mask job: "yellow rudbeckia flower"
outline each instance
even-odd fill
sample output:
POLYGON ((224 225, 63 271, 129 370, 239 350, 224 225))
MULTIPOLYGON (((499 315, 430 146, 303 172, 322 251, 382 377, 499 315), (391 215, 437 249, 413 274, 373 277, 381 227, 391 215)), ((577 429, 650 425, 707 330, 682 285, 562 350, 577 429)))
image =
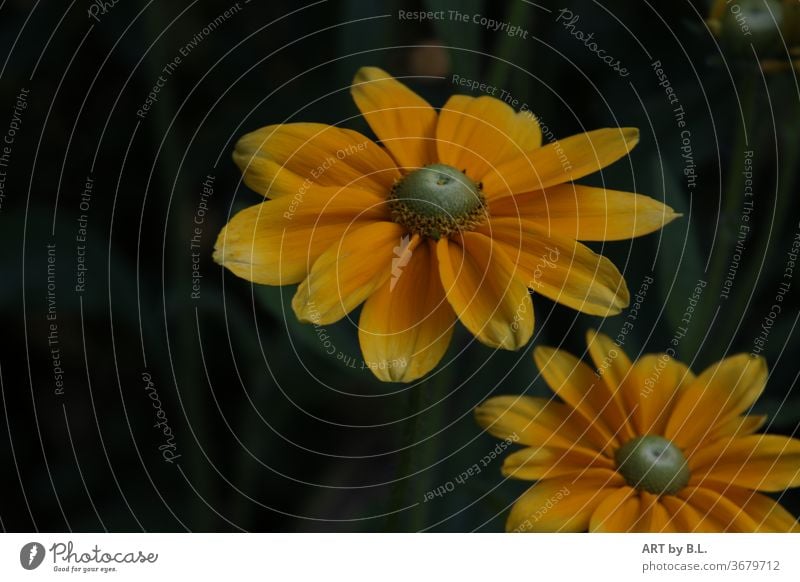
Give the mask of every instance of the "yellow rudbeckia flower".
POLYGON ((749 60, 755 52, 759 58, 762 70, 766 73, 774 73, 793 69, 800 70, 800 2, 796 0, 738 0, 734 3, 730 0, 715 0, 710 9, 709 16, 706 21, 711 32, 720 39, 724 48, 749 60))
POLYGON ((477 422, 495 436, 517 440, 528 447, 507 456, 501 472, 508 477, 538 481, 515 502, 507 522, 507 531, 555 532, 560 531, 643 532, 800 531, 795 518, 763 492, 775 492, 800 485, 800 440, 774 435, 755 435, 766 417, 745 414, 764 389, 768 374, 764 359, 742 354, 724 359, 696 376, 686 366, 664 354, 649 354, 632 363, 606 335, 588 333, 589 353, 600 375, 577 358, 561 350, 538 347, 533 357, 546 383, 563 402, 524 396, 493 397, 476 409, 477 422))
POLYGON ((247 185, 271 200, 239 212, 219 234, 214 259, 242 278, 265 285, 300 284, 292 303, 298 319, 322 325, 338 321, 363 302, 358 334, 365 362, 382 381, 408 382, 425 375, 441 360, 448 346, 456 317, 484 344, 513 351, 528 343, 535 323, 528 288, 582 312, 597 315, 617 314, 630 301, 624 279, 612 263, 575 240, 602 241, 627 239, 655 231, 677 216, 670 208, 646 196, 570 183, 624 157, 639 140, 636 128, 599 129, 543 146, 540 127, 533 115, 515 111, 497 98, 454 95, 438 113, 422 98, 379 68, 360 68, 351 88, 353 98, 382 145, 352 130, 322 124, 296 123, 269 126, 241 137, 233 154, 247 185))

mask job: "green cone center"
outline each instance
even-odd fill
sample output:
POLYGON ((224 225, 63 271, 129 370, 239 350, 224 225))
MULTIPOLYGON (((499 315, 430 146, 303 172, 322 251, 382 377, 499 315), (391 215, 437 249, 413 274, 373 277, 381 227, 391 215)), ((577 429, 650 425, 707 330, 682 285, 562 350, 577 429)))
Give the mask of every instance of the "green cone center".
POLYGON ((413 171, 395 184, 389 200, 393 220, 408 228, 411 232, 436 239, 464 230, 471 230, 483 222, 486 216, 486 203, 479 184, 470 179, 465 173, 445 164, 432 164, 413 171))
POLYGON ((638 489, 659 495, 665 494, 670 495, 677 493, 687 485, 690 477, 687 461, 682 451, 669 440, 654 434, 636 438, 626 443, 616 451, 615 455, 618 471, 626 480, 629 485, 638 489))

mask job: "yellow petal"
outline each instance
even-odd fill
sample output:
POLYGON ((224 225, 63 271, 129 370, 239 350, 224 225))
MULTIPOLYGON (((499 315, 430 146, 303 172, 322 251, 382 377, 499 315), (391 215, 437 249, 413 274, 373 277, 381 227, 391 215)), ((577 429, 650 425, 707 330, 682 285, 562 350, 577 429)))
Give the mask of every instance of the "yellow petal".
POLYGON ((675 531, 675 527, 672 523, 670 514, 665 507, 661 504, 658 496, 644 492, 640 492, 626 486, 608 497, 598 507, 592 517, 590 525, 590 531, 614 533, 622 533, 651 532, 658 533, 675 531))
POLYGON ((566 351, 540 346, 534 349, 534 360, 548 386, 563 400, 585 419, 589 425, 601 434, 601 441, 597 449, 607 451, 621 444, 618 435, 627 420, 623 411, 616 400, 612 398, 604 382, 584 363, 566 351))
POLYGON ((435 135, 437 119, 437 113, 426 101, 383 70, 375 67, 362 67, 356 74, 350 91, 355 102, 372 129, 400 166, 411 169, 434 163, 436 159, 435 135))
POLYGON ((597 372, 605 383, 609 393, 609 398, 614 400, 623 412, 626 421, 619 428, 619 436, 623 442, 637 435, 630 421, 636 409, 631 409, 623 397, 623 386, 631 371, 632 365, 625 352, 612 341, 609 337, 602 333, 591 330, 586 335, 589 354, 593 361, 597 372))
POLYGON ((509 159, 529 152, 541 145, 541 131, 535 117, 528 112, 516 113, 508 104, 489 96, 472 97, 454 94, 440 111, 437 129, 437 149, 440 162, 465 170, 468 176, 478 182, 494 167, 509 159))
POLYGON ((800 526, 795 517, 777 502, 766 495, 745 489, 734 487, 727 487, 724 491, 724 495, 743 510, 758 526, 758 532, 786 533, 800 533, 800 526))
POLYGON ((609 495, 625 483, 616 472, 603 469, 595 469, 588 471, 540 481, 521 496, 513 506, 506 524, 506 531, 523 533, 530 532, 580 532, 588 529, 591 516, 597 507, 609 495))
POLYGON ((715 429, 709 440, 713 441, 721 438, 733 436, 746 436, 755 433, 765 424, 768 419, 767 415, 746 415, 733 418, 729 421, 718 425, 715 429))
POLYGON ((488 237, 472 232, 464 232, 459 243, 443 238, 438 241, 437 252, 440 276, 449 302, 466 328, 482 342, 490 347, 515 350, 525 345, 532 335, 534 318, 531 300, 526 286, 518 277, 515 265, 488 237))
POLYGON ((632 193, 568 183, 550 187, 543 191, 536 191, 489 199, 489 213, 496 217, 520 217, 537 223, 544 231, 579 240, 596 241, 626 240, 654 232, 680 216, 669 207, 650 197, 632 193))
POLYGON ((671 408, 678 396, 696 378, 687 366, 666 354, 647 354, 641 357, 633 364, 630 374, 623 384, 622 390, 623 400, 628 410, 634 410, 631 420, 638 435, 662 434, 670 416, 671 408))
POLYGON ((643 491, 640 496, 644 510, 643 517, 641 523, 641 531, 645 532, 664 533, 673 533, 677 530, 672 522, 670 514, 662 503, 660 497, 643 491))
POLYGON ((706 488, 689 486, 685 488, 676 495, 680 498, 685 500, 700 514, 717 528, 717 531, 748 532, 755 532, 759 525, 736 504, 717 492, 706 488))
POLYGON ((542 447, 528 447, 513 453, 506 458, 503 464, 502 473, 506 476, 526 480, 539 480, 562 476, 569 473, 577 473, 587 469, 603 469, 615 470, 615 465, 611 459, 589 448, 574 446, 567 449, 556 447, 540 446, 542 447))
POLYGON ((483 178, 484 190, 488 198, 540 190, 563 183, 575 180, 604 168, 624 156, 639 142, 639 131, 635 128, 607 128, 576 135, 543 146, 534 150, 526 156, 521 155, 501 164, 483 178))
POLYGON ((236 214, 220 233, 215 245, 214 260, 240 277, 259 284, 284 285, 298 282, 305 278, 312 265, 327 248, 338 243, 347 231, 390 219, 384 200, 364 190, 333 188, 317 188, 298 198, 284 197, 247 208, 236 214))
POLYGON ((492 219, 478 230, 488 236, 517 264, 520 274, 530 288, 552 300, 587 314, 605 316, 618 314, 629 302, 629 293, 623 277, 612 262, 572 239, 546 234, 533 223, 512 218, 492 219))
POLYGON ((702 447, 687 460, 692 474, 691 483, 702 483, 706 481, 729 484, 762 491, 779 491, 787 488, 800 486, 800 440, 776 435, 749 435, 751 436, 726 438, 702 447))
POLYGON ((763 390, 767 380, 767 367, 764 358, 752 358, 746 354, 740 354, 723 360, 705 370, 697 378, 679 397, 674 407, 666 428, 665 436, 685 450, 691 450, 702 440, 713 434, 716 427, 722 425, 746 411, 759 396, 763 390))
POLYGON ((640 499, 637 491, 629 486, 624 486, 612 492, 597 506, 590 518, 589 531, 601 533, 624 533, 636 530, 636 526, 642 517, 642 511, 640 505, 640 499))
POLYGON ((273 198, 306 194, 313 185, 349 187, 365 189, 385 197, 390 191, 395 180, 401 177, 393 160, 373 141, 357 132, 323 124, 309 123, 292 123, 268 126, 243 136, 236 145, 233 158, 244 175, 244 181, 250 188, 263 195, 273 198))
POLYGON ((395 382, 410 382, 423 376, 433 369, 443 356, 450 342, 455 321, 455 314, 447 301, 439 278, 434 249, 432 244, 409 241, 409 245, 395 248, 391 278, 367 300, 361 314, 359 326, 359 338, 365 362, 380 380, 395 382))
POLYGON ((320 325, 332 323, 339 320, 365 300, 390 277, 392 266, 393 249, 400 244, 405 233, 403 228, 394 223, 381 222, 361 227, 346 234, 338 244, 334 244, 317 259, 307 277, 299 287, 292 301, 292 306, 299 320, 320 325))
POLYGON ((526 396, 498 396, 487 400, 475 409, 476 420, 480 426, 496 437, 531 446, 544 446, 565 448, 569 449, 577 445, 586 448, 592 448, 592 443, 587 437, 589 432, 585 420, 565 405, 551 400, 526 396))
POLYGON ((677 532, 690 533, 718 533, 724 530, 722 526, 705 513, 701 513, 685 500, 675 496, 666 495, 661 497, 661 502, 670 515, 673 526, 677 532))

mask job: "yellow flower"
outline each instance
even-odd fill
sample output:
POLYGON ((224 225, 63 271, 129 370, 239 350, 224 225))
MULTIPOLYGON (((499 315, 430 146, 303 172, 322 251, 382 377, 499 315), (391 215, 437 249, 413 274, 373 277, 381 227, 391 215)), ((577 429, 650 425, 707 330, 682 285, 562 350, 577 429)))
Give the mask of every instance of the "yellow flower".
POLYGON ((767 418, 745 414, 764 389, 768 374, 764 359, 743 354, 723 359, 696 376, 686 366, 664 354, 645 355, 633 364, 607 336, 590 332, 587 337, 590 355, 600 374, 572 355, 557 349, 538 347, 533 357, 546 383, 562 401, 522 396, 503 396, 490 399, 476 409, 476 420, 493 435, 528 445, 506 457, 502 470, 505 476, 538 482, 517 500, 507 521, 507 531, 554 532, 558 531, 643 532, 800 531, 797 522, 783 507, 761 492, 776 492, 800 485, 800 440, 774 435, 755 435, 767 418))
POLYGON ((515 350, 526 344, 532 335, 534 320, 529 288, 565 305, 592 315, 616 314, 629 303, 624 279, 612 263, 575 240, 604 241, 628 239, 655 231, 677 216, 670 208, 646 196, 571 183, 624 157, 638 141, 638 130, 630 128, 600 129, 544 145, 538 121, 529 113, 517 112, 497 98, 454 95, 438 112, 423 99, 379 68, 360 68, 351 89, 353 99, 382 145, 352 130, 322 124, 296 123, 267 126, 241 138, 233 154, 247 185, 270 200, 239 212, 220 233, 213 258, 242 278, 265 285, 300 284, 292 303, 298 319, 320 325, 335 323, 364 302, 359 322, 359 338, 365 362, 382 381, 410 382, 429 372, 444 356, 457 317, 478 340, 491 347, 515 350))
POLYGON ((712 5, 706 21, 711 32, 721 40, 722 47, 733 54, 744 57, 749 61, 755 52, 760 60, 762 70, 766 73, 774 73, 793 69, 800 70, 800 2, 796 0, 738 0, 734 3, 729 0, 716 0, 712 5))

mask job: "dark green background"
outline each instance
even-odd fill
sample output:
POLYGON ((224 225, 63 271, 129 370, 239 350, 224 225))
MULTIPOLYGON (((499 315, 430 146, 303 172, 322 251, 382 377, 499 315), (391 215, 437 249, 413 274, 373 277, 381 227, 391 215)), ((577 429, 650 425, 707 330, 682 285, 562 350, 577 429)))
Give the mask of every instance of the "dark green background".
MULTIPOLYGON (((87 17, 88 1, 65 5, 8 0, 0 8, 1 75, 0 133, 4 131, 21 87, 32 92, 14 148, 0 217, 2 321, 0 447, 0 528, 7 530, 256 530, 263 531, 502 530, 507 507, 528 484, 501 479, 500 459, 443 497, 421 504, 426 492, 452 481, 493 449, 497 441, 479 432, 470 411, 491 394, 548 394, 529 354, 535 344, 559 345, 582 355, 587 328, 617 335, 625 316, 593 319, 535 296, 536 330, 532 343, 519 353, 492 352, 459 327, 439 373, 429 381, 408 386, 384 384, 326 354, 312 326, 298 325, 289 309, 293 288, 254 287, 215 266, 210 258, 214 238, 231 213, 260 200, 243 185, 229 155, 238 136, 263 125, 291 121, 337 123, 369 133, 349 96, 348 85, 359 66, 382 65, 439 107, 454 91, 452 73, 503 87, 538 114, 558 137, 604 126, 641 127, 641 142, 628 160, 582 182, 650 194, 685 214, 660 233, 632 241, 591 245, 616 262, 634 294, 648 275, 655 278, 625 348, 630 357, 667 348, 698 279, 709 281, 678 356, 697 371, 728 354, 750 351, 775 295, 800 215, 796 204, 800 121, 797 81, 792 73, 763 76, 750 46, 720 48, 703 24, 707 2, 538 2, 552 12, 568 6, 603 48, 623 61, 632 74, 621 79, 554 21, 555 14, 523 2, 454 1, 398 2, 327 1, 308 7, 286 1, 247 3, 184 58, 144 121, 135 116, 162 69, 203 27, 231 6, 232 2, 119 2, 96 22, 87 17), (741 156, 746 148, 754 152, 755 211, 730 298, 720 299, 720 286, 730 264, 742 207, 741 156), (46 244, 56 242, 58 323, 66 387, 64 396, 55 396, 47 334, 46 244), (426 8, 478 13, 528 29, 528 39, 511 38, 470 23, 399 21, 397 11, 426 8), (692 191, 682 176, 680 131, 649 63, 660 59, 687 115, 698 179, 692 191), (215 175, 215 190, 202 235, 201 299, 192 301, 189 239, 203 179, 215 175), (95 183, 90 210, 87 291, 73 292, 79 195, 90 171, 95 183), (181 456, 177 464, 164 463, 142 372, 152 375, 181 456), (423 412, 405 421, 412 402, 422 402, 423 412)), ((770 432, 792 434, 800 422, 797 279, 790 290, 764 352, 771 370, 768 388, 755 410, 770 415, 770 432)), ((338 349, 359 359, 354 319, 325 327, 338 349)), ((800 515, 800 494, 788 491, 781 502, 800 515)))

